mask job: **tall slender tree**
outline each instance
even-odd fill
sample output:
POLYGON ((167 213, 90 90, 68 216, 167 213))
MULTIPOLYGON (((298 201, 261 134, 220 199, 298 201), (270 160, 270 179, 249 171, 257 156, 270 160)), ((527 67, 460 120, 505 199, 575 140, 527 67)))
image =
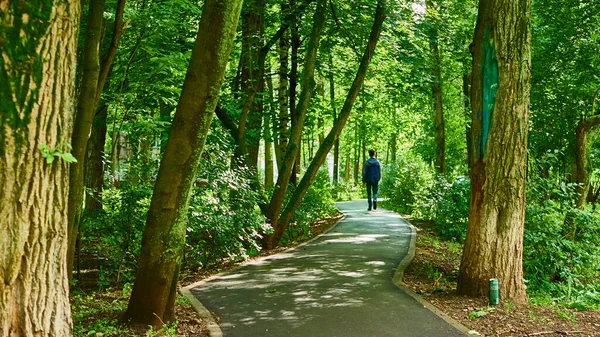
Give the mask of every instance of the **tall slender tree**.
POLYGON ((67 161, 72 160, 66 145, 70 142, 74 109, 76 45, 80 14, 80 0, 56 1, 0 1, 0 116, 0 336, 70 336, 72 332, 69 299, 68 271, 66 261, 68 244, 67 237, 67 206, 69 170, 67 161))
POLYGON ((435 166, 438 172, 443 174, 446 170, 445 155, 445 135, 443 101, 441 67, 441 62, 438 39, 437 16, 437 11, 432 0, 426 0, 426 6, 427 22, 429 29, 428 33, 431 58, 432 91, 434 119, 435 159, 435 166))
POLYGON ((279 242, 293 215, 316 176, 320 167, 326 159, 327 155, 339 137, 352 110, 352 108, 362 86, 379 38, 386 15, 386 11, 385 0, 378 0, 373 23, 365 50, 355 77, 342 108, 340 114, 333 127, 320 145, 314 158, 311 162, 289 201, 278 220, 278 227, 275 228, 275 232, 272 239, 275 244, 279 242))
POLYGON ((501 298, 521 302, 526 302, 522 265, 528 125, 530 92, 530 14, 531 0, 480 0, 474 39, 471 48, 473 58, 471 95, 473 142, 475 159, 472 167, 470 212, 466 239, 457 287, 459 293, 474 296, 487 294, 489 278, 499 279, 501 298))
POLYGON ((174 307, 179 269, 185 240, 186 219, 191 187, 194 180, 205 141, 215 109, 236 30, 243 0, 207 0, 204 5, 195 44, 165 151, 158 174, 147 218, 135 282, 126 314, 134 323, 142 323, 160 327, 165 321, 174 321, 174 307))

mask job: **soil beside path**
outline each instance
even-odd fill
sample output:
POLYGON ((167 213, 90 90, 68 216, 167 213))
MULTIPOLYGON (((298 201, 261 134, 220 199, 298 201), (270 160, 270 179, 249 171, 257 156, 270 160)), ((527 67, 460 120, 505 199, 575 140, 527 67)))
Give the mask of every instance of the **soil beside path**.
POLYGON ((224 336, 328 336, 393 336, 398 337, 441 336, 464 336, 464 334, 436 315, 392 283, 392 278, 400 261, 407 255, 413 235, 412 227, 395 213, 380 209, 374 212, 365 212, 365 201, 341 202, 337 206, 346 217, 334 229, 309 243, 281 253, 257 260, 243 266, 202 281, 187 288, 211 312, 219 318, 219 324, 224 336))

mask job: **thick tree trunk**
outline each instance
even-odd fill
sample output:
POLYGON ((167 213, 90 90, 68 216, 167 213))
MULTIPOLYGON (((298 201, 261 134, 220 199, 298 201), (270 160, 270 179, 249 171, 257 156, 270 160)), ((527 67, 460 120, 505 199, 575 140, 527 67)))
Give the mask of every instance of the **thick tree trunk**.
POLYGON ((471 102, 472 106, 475 158, 472 170, 470 211, 467 234, 459 276, 457 289, 460 294, 482 296, 487 294, 489 279, 496 277, 499 281, 501 298, 518 302, 526 302, 522 265, 527 147, 527 139, 530 93, 530 0, 480 0, 479 11, 472 51, 473 56, 471 102))
POLYGON ((73 156, 79 161, 70 166, 68 209, 69 215, 69 247, 67 259, 67 267, 69 271, 69 280, 72 275, 76 243, 79 232, 79 226, 84 199, 84 183, 85 161, 88 139, 90 135, 96 104, 98 84, 100 69, 100 47, 103 24, 104 0, 91 1, 88 15, 85 42, 82 61, 83 65, 81 86, 71 143, 73 156))
POLYGON ((280 236, 275 238, 277 244, 281 236, 287 227, 294 213, 300 204, 308 189, 314 180, 321 166, 326 159, 329 152, 341 133, 350 114, 354 103, 366 76, 367 71, 378 41, 386 14, 384 0, 378 0, 377 7, 374 17, 374 21, 366 48, 356 75, 345 101, 344 105, 341 110, 339 118, 320 146, 315 157, 310 164, 284 210, 279 220, 280 236))
POLYGON ((305 59, 303 74, 302 90, 296 110, 293 117, 291 132, 288 144, 282 164, 279 168, 279 174, 267 213, 267 218, 273 228, 274 233, 265 237, 264 247, 268 249, 275 248, 278 241, 274 243, 273 238, 279 237, 282 233, 278 223, 279 216, 284 202, 285 193, 290 182, 289 178, 293 171, 294 163, 300 150, 301 137, 309 102, 315 85, 314 76, 317 54, 321 34, 324 24, 326 15, 325 6, 325 0, 317 0, 317 8, 313 20, 313 27, 308 44, 305 59))
POLYGON ((204 5, 199 25, 199 29, 168 141, 158 174, 147 218, 135 282, 126 315, 134 323, 148 324, 156 327, 174 319, 174 303, 176 296, 178 274, 184 246, 187 213, 191 186, 194 180, 203 147, 216 105, 232 45, 243 0, 207 0, 204 5))
POLYGON ((438 44, 438 35, 437 24, 433 18, 434 16, 430 14, 436 10, 433 5, 433 1, 427 0, 426 3, 428 20, 430 25, 429 38, 429 43, 432 60, 432 77, 433 81, 432 86, 432 92, 434 111, 434 128, 435 150, 435 167, 439 173, 444 174, 446 169, 445 164, 445 146, 444 119, 441 78, 441 67, 440 54, 438 44))
POLYGON ((66 261, 68 245, 68 215, 66 202, 68 198, 69 165, 61 157, 52 155, 42 156, 41 146, 68 152, 61 143, 70 143, 74 110, 76 49, 80 15, 80 0, 56 1, 0 1, 0 111, 0 252, 0 336, 53 336, 60 337, 73 335, 69 299, 68 271, 66 261))
POLYGON ((86 211, 93 212, 102 209, 102 198, 103 178, 104 170, 103 161, 107 127, 107 106, 103 106, 96 114, 94 118, 91 135, 88 143, 88 147, 86 165, 86 186, 90 192, 86 197, 85 207, 86 211))

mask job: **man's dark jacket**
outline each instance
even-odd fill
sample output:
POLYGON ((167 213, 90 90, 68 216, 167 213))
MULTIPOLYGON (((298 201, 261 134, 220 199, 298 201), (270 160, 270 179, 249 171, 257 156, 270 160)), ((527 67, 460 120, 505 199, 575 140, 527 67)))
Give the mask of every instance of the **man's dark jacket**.
POLYGON ((380 165, 379 161, 374 157, 370 157, 365 163, 363 167, 363 182, 368 183, 378 183, 381 178, 380 165))

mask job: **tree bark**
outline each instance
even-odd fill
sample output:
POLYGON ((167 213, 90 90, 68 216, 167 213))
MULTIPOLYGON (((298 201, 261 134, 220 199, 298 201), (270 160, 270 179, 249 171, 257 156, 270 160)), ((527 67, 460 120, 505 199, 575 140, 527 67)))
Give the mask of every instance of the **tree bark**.
POLYGON ((207 0, 203 8, 198 32, 168 141, 158 174, 147 218, 135 282, 126 315, 134 323, 148 324, 156 327, 174 319, 174 306, 179 268, 181 261, 185 238, 186 220, 190 191, 196 173, 206 137, 218 99, 241 10, 242 0, 207 0))
MULTIPOLYGON (((278 48, 279 54, 279 82, 278 89, 279 111, 279 115, 278 127, 279 131, 278 136, 278 148, 276 152, 277 164, 279 168, 281 166, 287 145, 288 131, 288 126, 290 119, 290 114, 288 108, 288 73, 289 51, 289 43, 290 35, 287 29, 280 39, 278 48)), ((289 6, 285 0, 282 1, 281 8, 282 17, 285 18, 285 14, 289 13, 289 6)))
POLYGON ((459 293, 472 296, 487 295, 489 278, 498 278, 501 298, 518 302, 526 302, 522 265, 528 125, 530 93, 530 33, 531 0, 480 0, 474 41, 470 48, 473 56, 471 98, 473 121, 475 160, 472 170, 470 210, 466 240, 460 269, 457 289, 459 293))
MULTIPOLYGON (((333 124, 337 123, 337 114, 335 102, 335 91, 333 63, 333 56, 330 50, 329 57, 329 71, 330 93, 330 102, 332 110, 333 124)), ((334 145, 334 151, 333 174, 333 181, 336 186, 339 181, 339 138, 336 138, 334 145)))
POLYGON ((427 0, 426 3, 428 22, 430 26, 429 33, 429 43, 432 60, 432 92, 434 111, 434 128, 435 150, 435 167, 439 173, 444 174, 446 170, 445 163, 445 149, 444 116, 443 106, 441 69, 440 52, 439 53, 437 24, 432 11, 438 11, 434 8, 433 1, 427 0))
MULTIPOLYGON (((298 53, 301 42, 300 43, 300 38, 298 24, 293 24, 291 27, 291 65, 289 87, 290 100, 289 98, 291 125, 291 129, 295 128, 294 123, 298 120, 296 116, 296 94, 297 84, 298 62, 298 53)), ((296 186, 297 180, 297 176, 299 171, 301 147, 302 145, 300 141, 299 146, 289 179, 292 184, 296 186)), ((294 4, 295 0, 290 0, 290 3, 294 4)))
POLYGON ((61 144, 70 142, 74 109, 77 34, 80 16, 80 0, 56 1, 0 1, 0 144, 0 248, 0 336, 72 336, 72 325, 69 301, 68 269, 66 263, 68 244, 68 216, 67 207, 69 171, 68 163, 58 156, 42 157, 41 146, 68 152, 67 148, 61 144), (54 162, 48 163, 47 158, 52 158, 54 162))
POLYGON ((288 144, 285 153, 285 157, 279 170, 277 182, 268 208, 267 217, 273 228, 273 234, 267 235, 265 237, 264 245, 266 249, 271 249, 275 247, 277 243, 272 240, 282 235, 281 229, 278 224, 279 215, 284 202, 284 197, 290 180, 290 176, 293 172, 294 163, 299 152, 303 127, 309 102, 315 85, 314 76, 317 52, 321 34, 324 24, 326 15, 325 6, 325 0, 317 0, 317 8, 313 20, 313 27, 308 44, 304 63, 302 89, 292 122, 291 132, 288 144))
POLYGON ((103 24, 104 0, 91 1, 88 14, 85 40, 82 63, 83 63, 80 95, 78 99, 78 103, 71 142, 73 156, 79 161, 70 166, 68 209, 69 217, 69 248, 67 258, 67 267, 69 271, 69 279, 72 279, 73 266, 80 221, 84 198, 84 183, 85 159, 88 139, 90 135, 96 104, 100 66, 100 47, 103 24))
MULTIPOLYGON (((469 174, 470 174, 474 156, 473 155, 473 140, 471 128, 471 124, 467 123, 465 127, 465 131, 467 151, 467 165, 469 174)), ((465 114, 467 115, 468 119, 472 119, 471 115, 469 94, 470 92, 470 75, 466 74, 468 75, 463 75, 463 102, 465 109, 465 114)))
POLYGON ((253 167, 257 167, 258 159, 258 152, 260 143, 263 107, 263 100, 256 96, 261 96, 264 89, 263 73, 264 75, 264 64, 259 64, 259 57, 261 46, 263 45, 264 19, 265 4, 264 0, 246 0, 244 4, 241 16, 242 28, 242 52, 241 56, 242 62, 241 78, 242 82, 243 102, 248 102, 250 97, 253 96, 252 103, 248 114, 246 127, 240 130, 242 137, 246 143, 249 157, 253 167))
POLYGON ((374 21, 366 48, 354 80, 346 98, 344 105, 341 110, 339 117, 329 133, 320 146, 315 157, 311 162, 308 168, 290 199, 279 220, 279 235, 274 237, 274 242, 278 243, 283 233, 287 227, 294 213, 300 204, 305 194, 317 175, 319 169, 325 160, 329 152, 341 133, 349 116, 357 96, 364 81, 367 71, 378 41, 386 14, 384 0, 379 0, 374 17, 374 21))
POLYGON ((103 161, 107 127, 107 107, 105 104, 96 114, 93 121, 92 130, 88 145, 86 164, 86 187, 91 191, 86 197, 85 207, 86 211, 92 212, 97 211, 102 209, 102 195, 104 166, 103 161))
POLYGON ((576 130, 575 158, 576 172, 576 178, 578 198, 576 202, 576 207, 580 209, 584 209, 586 202, 589 189, 589 171, 587 157, 587 135, 590 130, 600 124, 600 115, 596 114, 595 109, 595 102, 597 97, 600 92, 600 88, 595 91, 592 102, 592 117, 586 118, 582 116, 579 121, 576 130))

